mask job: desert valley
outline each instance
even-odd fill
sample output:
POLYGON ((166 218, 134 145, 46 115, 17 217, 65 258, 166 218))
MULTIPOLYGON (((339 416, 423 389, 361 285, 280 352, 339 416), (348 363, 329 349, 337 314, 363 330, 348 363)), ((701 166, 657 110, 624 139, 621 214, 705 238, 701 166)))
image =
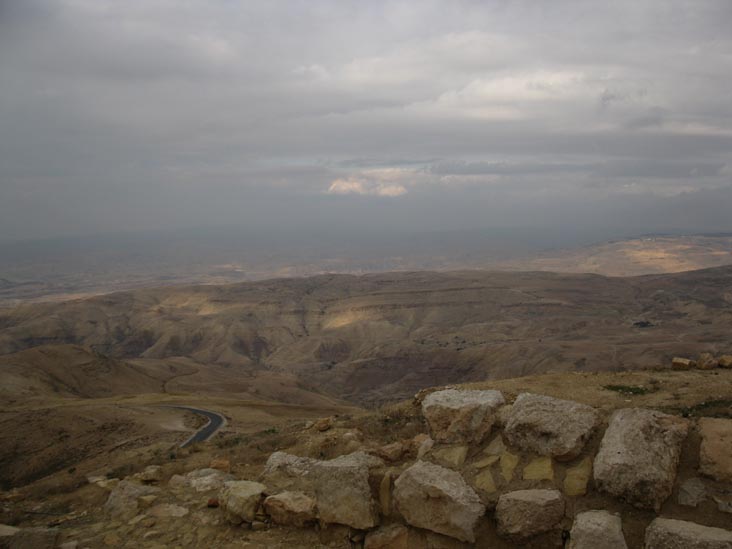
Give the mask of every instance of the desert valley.
MULTIPOLYGON (((1 522, 25 527, 52 524, 56 539, 79 542, 79 546, 204 546, 208 535, 220 546, 289 547, 358 545, 365 528, 322 528, 303 533, 291 527, 268 528, 275 516, 256 519, 268 527, 242 536, 207 507, 206 494, 217 494, 218 481, 202 491, 158 494, 166 479, 218 463, 229 478, 257 480, 271 452, 282 450, 315 459, 331 459, 356 451, 376 457, 383 489, 384 470, 394 479, 415 459, 406 441, 431 435, 438 444, 424 453, 424 460, 472 475, 484 447, 455 445, 460 439, 441 440, 411 399, 441 386, 500 391, 508 400, 527 392, 592 405, 605 417, 618 407, 649 407, 677 417, 732 417, 732 373, 724 357, 732 353, 732 267, 715 267, 694 271, 626 277, 567 273, 502 271, 402 272, 355 276, 336 274, 221 285, 163 287, 120 292, 69 301, 35 302, 0 310, 1 481, 4 489, 1 522), (149 487, 154 512, 140 507, 123 521, 109 518, 110 502, 100 512, 89 507, 90 501, 116 500, 119 478, 149 487), (179 448, 206 420, 179 406, 219 413, 227 422, 209 441, 179 448), (201 528, 170 531, 178 518, 164 514, 174 507, 195 513, 201 528), (673 358, 703 359, 671 366, 673 358)), ((489 510, 507 488, 552 488, 568 473, 558 461, 551 476, 505 482, 504 488, 475 488, 489 510)), ((638 545, 651 515, 620 507, 599 490, 599 479, 583 490, 605 506, 632 513, 625 537, 638 545)), ((705 508, 709 524, 724 526, 730 493, 716 485, 705 508)), ((476 547, 509 547, 516 539, 482 527, 476 547)), ((404 538, 404 547, 452 547, 449 536, 425 542, 418 529, 404 538)), ((698 436, 683 448, 681 469, 689 476, 698 465, 698 436)), ((562 541, 550 532, 524 542, 547 548, 562 541)), ((397 524, 405 512, 380 510, 387 524, 397 524)), ((530 459, 536 448, 518 459, 530 459)), ((694 509, 677 517, 694 516, 694 509)))

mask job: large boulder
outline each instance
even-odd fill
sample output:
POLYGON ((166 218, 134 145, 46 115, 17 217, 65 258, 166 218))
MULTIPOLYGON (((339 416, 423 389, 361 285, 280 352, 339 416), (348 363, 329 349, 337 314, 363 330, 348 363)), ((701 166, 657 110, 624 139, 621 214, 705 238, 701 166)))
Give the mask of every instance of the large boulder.
POLYGON ((713 478, 720 482, 727 482, 732 483, 732 419, 702 418, 699 421, 699 431, 701 436, 700 455, 700 469, 703 474, 713 478))
POLYGON ((532 490, 521 490, 505 493, 500 496, 497 503, 495 512, 498 534, 514 541, 521 541, 558 528, 564 515, 565 501, 561 493, 556 490, 536 489, 532 490))
POLYGON ((422 412, 429 426, 432 436, 436 441, 460 443, 460 442, 479 443, 490 431, 496 419, 496 411, 506 402, 503 396, 499 391, 491 390, 459 390, 449 389, 430 393, 422 402, 422 412))
POLYGON ((221 491, 218 499, 226 519, 233 524, 240 524, 243 522, 252 523, 259 507, 263 499, 266 488, 263 484, 250 481, 227 481, 221 491))
POLYGON ((671 493, 675 479, 682 445, 688 431, 688 420, 648 409, 630 408, 615 411, 603 438, 594 465, 594 478, 596 486, 603 491, 623 499, 637 507, 659 509, 671 493))
POLYGON ((137 515, 140 507, 140 498, 158 493, 160 489, 156 487, 141 484, 127 480, 121 480, 114 488, 111 492, 104 506, 104 510, 110 514, 112 518, 119 520, 128 520, 137 515))
POLYGON ((657 518, 649 526, 646 530, 645 539, 645 549, 732 549, 732 531, 700 525, 692 522, 671 519, 657 518))
POLYGON ((281 452, 274 452, 268 460, 261 479, 274 493, 289 490, 301 491, 315 498, 321 521, 346 525, 359 529, 367 529, 377 525, 379 520, 376 502, 372 496, 369 481, 369 469, 384 465, 382 460, 362 452, 358 452, 327 461, 299 457, 281 452))
POLYGON ((485 514, 485 508, 477 494, 456 471, 422 461, 418 461, 399 476, 395 483, 394 500, 397 508, 408 524, 471 543, 475 542, 475 528, 479 519, 485 514))
POLYGON ((580 454, 586 442, 591 436, 599 422, 599 416, 594 408, 576 402, 522 392, 517 398, 508 414, 504 434, 509 443, 525 451, 562 460, 571 460, 580 454))
POLYGON ((627 549, 627 545, 623 534, 621 518, 604 510, 582 512, 576 515, 570 534, 569 549, 627 549))
POLYGON ((264 504, 265 511, 269 514, 275 523, 285 525, 291 525, 299 527, 304 527, 315 522, 317 515, 316 501, 302 492, 292 491, 286 491, 279 494, 270 496, 265 499, 264 504))

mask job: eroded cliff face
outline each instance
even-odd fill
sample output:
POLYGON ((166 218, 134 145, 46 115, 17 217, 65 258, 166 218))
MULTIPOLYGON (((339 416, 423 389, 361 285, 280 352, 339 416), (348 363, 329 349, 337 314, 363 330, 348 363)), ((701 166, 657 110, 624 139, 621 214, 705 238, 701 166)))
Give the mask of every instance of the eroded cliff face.
POLYGON ((7 541, 19 536, 43 536, 67 547, 119 546, 124 547, 216 547, 455 548, 563 547, 620 549, 686 547, 712 549, 732 547, 732 408, 732 369, 679 370, 663 370, 606 374, 560 374, 428 389, 409 400, 368 414, 342 414, 305 422, 296 420, 283 428, 245 437, 226 433, 195 449, 139 458, 126 469, 100 469, 87 475, 87 483, 64 494, 43 493, 33 486, 3 493, 3 521, 14 523, 0 529, 7 541), (57 509, 53 519, 21 512, 30 506, 41 513, 57 509))
POLYGON ((548 273, 403 273, 361 276, 329 275, 224 286, 178 287, 113 294, 68 303, 29 305, 0 313, 0 353, 8 353, 44 344, 81 344, 112 358, 162 359, 183 356, 198 364, 238 368, 241 372, 278 371, 294 374, 306 385, 364 405, 376 405, 407 398, 417 390, 437 384, 512 377, 551 371, 594 371, 649 367, 666 363, 674 355, 697 355, 703 351, 720 352, 732 325, 732 268, 721 268, 695 272, 622 279, 588 275, 560 275, 548 273))

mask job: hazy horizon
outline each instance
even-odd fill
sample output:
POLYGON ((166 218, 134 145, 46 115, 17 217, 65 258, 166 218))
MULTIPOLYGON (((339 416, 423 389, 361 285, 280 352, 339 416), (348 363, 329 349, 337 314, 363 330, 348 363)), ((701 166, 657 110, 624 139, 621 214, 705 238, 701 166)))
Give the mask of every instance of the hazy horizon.
POLYGON ((0 240, 14 240, 220 227, 300 239, 303 235, 358 238, 371 232, 397 237, 416 233, 534 228, 567 236, 566 246, 589 235, 593 241, 643 233, 731 231, 732 181, 732 33, 732 5, 727 1, 528 2, 305 2, 263 3, 72 0, 6 0, 0 3, 0 117, 0 240))

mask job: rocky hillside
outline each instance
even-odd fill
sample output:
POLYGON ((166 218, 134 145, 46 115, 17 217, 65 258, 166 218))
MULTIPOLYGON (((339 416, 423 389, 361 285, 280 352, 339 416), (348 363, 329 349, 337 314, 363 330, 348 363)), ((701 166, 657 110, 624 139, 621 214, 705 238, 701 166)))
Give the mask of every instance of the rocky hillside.
POLYGON ((423 388, 437 384, 513 377, 552 371, 592 371, 643 368, 666 363, 675 355, 725 352, 732 323, 732 266, 685 273, 628 278, 542 273, 459 272, 445 273, 400 273, 360 276, 333 275, 220 286, 175 287, 126 292, 57 304, 33 304, 0 312, 0 355, 49 344, 85 345, 99 355, 120 359, 163 359, 185 357, 202 368, 218 366, 245 373, 267 371, 291 374, 308 387, 371 407, 405 398, 423 388))
POLYGON ((410 400, 367 415, 342 415, 292 423, 288 428, 244 440, 225 435, 188 453, 179 450, 144 461, 137 459, 132 470, 102 468, 87 474, 86 482, 64 494, 48 491, 49 482, 3 493, 1 543, 9 547, 220 547, 409 549, 414 548, 562 548, 730 549, 732 537, 732 359, 703 356, 695 362, 678 360, 664 369, 624 373, 560 374, 424 390, 410 400))

